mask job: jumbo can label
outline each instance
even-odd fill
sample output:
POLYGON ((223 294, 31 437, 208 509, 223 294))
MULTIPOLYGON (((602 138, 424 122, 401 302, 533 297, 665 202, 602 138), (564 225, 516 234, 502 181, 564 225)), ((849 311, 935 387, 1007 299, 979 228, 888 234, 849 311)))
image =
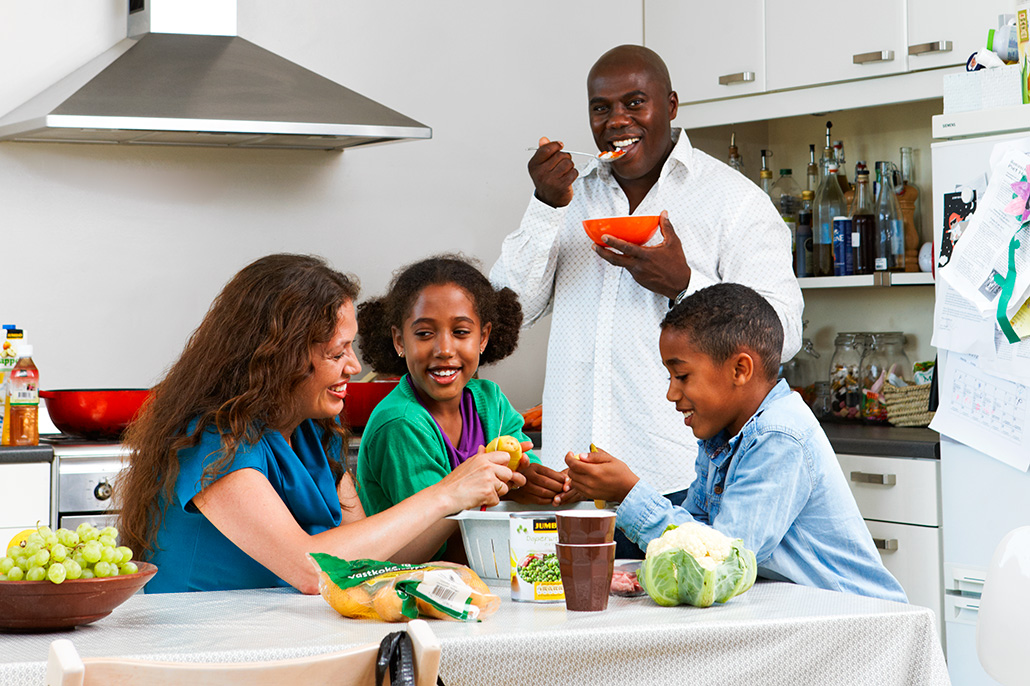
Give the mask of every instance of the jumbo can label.
POLYGON ((557 533, 556 517, 552 514, 540 512, 511 513, 509 538, 511 595, 512 601, 531 602, 555 602, 564 601, 564 592, 556 553, 557 533))

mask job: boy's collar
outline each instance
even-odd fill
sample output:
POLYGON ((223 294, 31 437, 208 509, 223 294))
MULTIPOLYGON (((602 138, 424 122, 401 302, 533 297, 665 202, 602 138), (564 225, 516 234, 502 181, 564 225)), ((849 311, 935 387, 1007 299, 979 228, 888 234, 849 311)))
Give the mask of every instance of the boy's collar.
POLYGON ((724 429, 710 439, 701 442, 706 453, 713 456, 713 461, 721 463, 728 459, 735 451, 744 433, 757 417, 762 414, 768 405, 777 400, 790 394, 792 391, 785 379, 780 379, 769 391, 756 412, 751 416, 734 436, 730 437, 728 431, 724 429))

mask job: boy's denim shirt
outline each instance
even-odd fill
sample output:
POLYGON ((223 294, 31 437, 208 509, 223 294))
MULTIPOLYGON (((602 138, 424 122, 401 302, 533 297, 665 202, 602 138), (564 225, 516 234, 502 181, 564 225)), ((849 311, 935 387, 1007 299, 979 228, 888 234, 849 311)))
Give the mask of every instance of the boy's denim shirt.
POLYGON ((761 577, 905 602, 906 596, 898 583, 884 567, 850 491, 830 443, 806 403, 781 379, 736 436, 728 437, 726 430, 708 440, 700 442, 695 468, 696 476, 681 507, 675 506, 642 480, 635 486, 617 510, 617 525, 642 548, 668 527, 693 520, 711 526, 733 538, 742 538, 745 546, 755 552, 761 577))

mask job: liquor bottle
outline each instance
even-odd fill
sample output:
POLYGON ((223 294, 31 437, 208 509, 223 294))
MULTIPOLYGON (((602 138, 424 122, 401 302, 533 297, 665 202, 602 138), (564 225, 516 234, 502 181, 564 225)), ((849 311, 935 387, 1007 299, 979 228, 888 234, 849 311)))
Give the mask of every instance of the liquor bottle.
POLYGON ((797 231, 797 217, 801 199, 801 191, 797 184, 792 177, 792 169, 779 169, 780 176, 771 188, 770 194, 774 204, 779 212, 781 217, 790 229, 792 241, 791 245, 792 255, 796 255, 797 231))
MULTIPOLYGON (((822 156, 821 165, 822 163, 821 176, 825 175, 827 166, 833 158, 833 151, 831 137, 832 121, 826 121, 825 146, 822 152, 822 156)), ((820 183, 822 183, 822 178, 820 178, 820 183)))
POLYGON ((813 260, 813 223, 814 217, 813 204, 815 192, 811 190, 806 190, 801 193, 801 206, 798 213, 797 234, 795 245, 795 272, 797 277, 808 277, 815 276, 813 260))
POLYGON ((914 182, 913 157, 913 150, 910 146, 900 147, 901 159, 901 175, 903 187, 897 198, 902 215, 904 226, 905 258, 905 271, 919 271, 918 260, 918 252, 921 246, 920 229, 920 216, 919 189, 914 182))
POLYGON ((838 166, 838 181, 843 195, 846 194, 851 190, 851 186, 847 179, 846 172, 846 163, 844 151, 844 142, 836 139, 833 143, 833 157, 838 166))
POLYGON ((813 227, 813 259, 816 276, 834 276, 833 251, 833 221, 835 217, 843 216, 845 211, 843 195, 837 182, 837 165, 831 160, 827 166, 821 183, 815 197, 815 221, 813 227))
POLYGON ((880 181, 875 203, 876 209, 876 233, 874 271, 903 271, 905 262, 904 245, 904 225, 897 199, 897 189, 904 187, 895 185, 897 171, 893 163, 888 161, 876 162, 877 171, 880 181))
POLYGON ((18 351, 18 359, 10 374, 8 381, 9 413, 6 419, 10 426, 9 435, 9 444, 16 446, 38 445, 39 440, 38 423, 39 383, 39 373, 31 358, 33 350, 31 344, 22 344, 18 351))
MULTIPOLYGON (((856 187, 853 184, 850 189, 844 193, 846 206, 849 216, 853 214, 854 206, 854 199, 856 187)), ((855 169, 856 184, 858 175, 864 170, 868 173, 865 161, 861 160, 856 162, 855 169)), ((870 193, 872 198, 875 198, 875 193, 870 186, 870 193)))
POLYGON ((767 165, 767 158, 772 156, 772 152, 764 149, 760 151, 761 160, 760 179, 760 186, 765 194, 770 197, 774 205, 777 205, 776 201, 772 196, 773 177, 772 172, 767 165))
POLYGON ((818 187, 820 178, 819 168, 815 159, 815 144, 809 144, 809 152, 810 158, 806 173, 807 181, 806 189, 815 193, 818 187))
POLYGON ((874 259, 873 246, 876 226, 872 193, 869 184, 868 170, 864 168, 859 168, 856 173, 856 179, 853 208, 851 213, 852 227, 852 245, 854 269, 854 274, 869 274, 873 272, 874 259))
POLYGON ((735 140, 735 132, 731 134, 731 140, 729 148, 728 162, 729 166, 742 174, 746 175, 742 158, 738 151, 735 140))

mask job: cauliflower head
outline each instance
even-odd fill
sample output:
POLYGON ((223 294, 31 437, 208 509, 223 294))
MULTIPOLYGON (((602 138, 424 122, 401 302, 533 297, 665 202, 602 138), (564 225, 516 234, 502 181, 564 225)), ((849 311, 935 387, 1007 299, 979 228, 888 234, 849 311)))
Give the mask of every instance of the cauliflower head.
POLYGON ((757 565, 754 553, 744 548, 742 539, 733 539, 710 527, 694 522, 678 526, 671 526, 658 538, 650 541, 638 578, 642 586, 656 603, 669 606, 683 603, 705 608, 716 602, 723 602, 750 589, 756 579, 757 565))

